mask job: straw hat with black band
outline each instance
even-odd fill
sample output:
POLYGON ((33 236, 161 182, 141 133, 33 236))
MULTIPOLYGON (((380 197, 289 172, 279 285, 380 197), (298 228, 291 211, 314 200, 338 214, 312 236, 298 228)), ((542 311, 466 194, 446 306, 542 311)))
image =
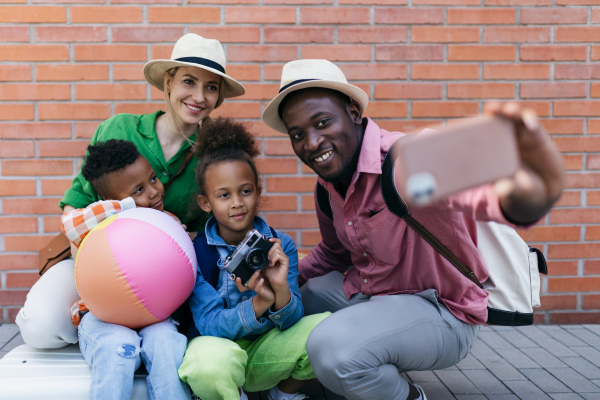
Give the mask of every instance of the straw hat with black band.
POLYGON ((285 126, 280 117, 279 107, 284 98, 291 92, 307 88, 323 88, 335 90, 345 94, 358 103, 363 114, 368 104, 368 96, 363 90, 356 86, 349 84, 344 74, 336 65, 329 61, 318 59, 305 59, 288 62, 283 68, 279 93, 269 104, 265 109, 262 115, 263 121, 270 127, 282 133, 287 133, 285 126))
POLYGON ((221 43, 217 40, 204 38, 196 34, 190 33, 181 37, 176 43, 172 52, 171 59, 167 60, 162 59, 149 61, 145 65, 143 70, 146 80, 152 85, 164 92, 164 73, 169 70, 175 67, 188 66, 201 68, 218 75, 222 77, 222 92, 223 98, 228 98, 240 96, 245 93, 244 87, 238 82, 226 74, 225 70, 226 64, 225 54, 221 43))

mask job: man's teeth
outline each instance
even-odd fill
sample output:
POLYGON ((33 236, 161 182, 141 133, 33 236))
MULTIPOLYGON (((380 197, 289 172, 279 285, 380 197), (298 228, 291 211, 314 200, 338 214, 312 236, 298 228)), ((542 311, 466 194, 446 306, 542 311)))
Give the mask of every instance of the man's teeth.
POLYGON ((191 105, 188 104, 187 106, 193 111, 200 111, 200 108, 199 107, 195 107, 191 105))
POLYGON ((315 158, 314 160, 318 162, 321 162, 327 159, 331 156, 332 152, 331 150, 323 155, 315 158))

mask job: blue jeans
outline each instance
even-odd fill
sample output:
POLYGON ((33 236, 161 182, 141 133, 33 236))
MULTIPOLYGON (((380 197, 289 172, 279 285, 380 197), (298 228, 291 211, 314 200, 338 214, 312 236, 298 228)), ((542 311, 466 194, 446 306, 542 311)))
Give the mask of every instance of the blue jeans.
POLYGON ((187 343, 186 337, 179 333, 170 319, 145 327, 138 332, 123 326, 102 322, 89 312, 81 320, 78 331, 80 349, 85 360, 92 368, 92 381, 90 391, 90 399, 129 399, 132 391, 134 374, 143 362, 148 372, 147 389, 149 399, 190 399, 189 386, 179 380, 178 371, 183 359, 187 343))

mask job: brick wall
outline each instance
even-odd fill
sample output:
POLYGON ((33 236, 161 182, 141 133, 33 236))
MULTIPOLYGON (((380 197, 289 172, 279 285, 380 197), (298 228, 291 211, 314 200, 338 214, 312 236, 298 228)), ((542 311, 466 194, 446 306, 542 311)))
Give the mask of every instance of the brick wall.
POLYGON ((338 63, 351 81, 370 93, 371 101, 367 114, 387 129, 410 130, 449 119, 477 114, 487 99, 517 100, 536 110, 563 154, 569 171, 567 188, 558 205, 540 225, 522 234, 526 240, 542 247, 549 260, 550 275, 543 279, 543 307, 537 316, 538 323, 600 323, 600 87, 600 75, 600 0, 228 0, 220 2, 193 0, 0 0, 0 305, 0 322, 12 322, 30 287, 37 280, 37 251, 59 228, 59 200, 75 174, 88 141, 100 121, 120 112, 143 113, 162 108, 162 94, 145 83, 141 66, 152 58, 169 58, 173 43, 184 33, 191 32, 221 40, 229 57, 228 73, 245 83, 247 94, 238 100, 227 101, 216 113, 249 121, 261 139, 263 154, 259 162, 265 185, 265 213, 269 223, 290 233, 301 248, 308 249, 320 240, 312 197, 315 176, 294 157, 287 139, 260 123, 260 112, 277 91, 282 64, 295 58, 326 58, 338 63))

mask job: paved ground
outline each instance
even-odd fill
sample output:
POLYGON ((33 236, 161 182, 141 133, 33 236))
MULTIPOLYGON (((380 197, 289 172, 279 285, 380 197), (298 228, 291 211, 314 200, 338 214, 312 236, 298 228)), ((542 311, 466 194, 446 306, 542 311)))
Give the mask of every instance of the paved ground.
MULTIPOLYGON (((408 378, 424 387, 429 400, 551 400, 600 399, 600 325, 537 325, 521 328, 485 327, 467 358, 456 366, 444 370, 408 373, 408 378)), ((15 347, 23 343, 15 325, 0 325, 0 359, 15 347)), ((312 400, 340 400, 344 398, 333 394, 316 383, 309 386, 305 391, 312 400)), ((252 399, 266 399, 263 393, 253 395, 252 399)))

